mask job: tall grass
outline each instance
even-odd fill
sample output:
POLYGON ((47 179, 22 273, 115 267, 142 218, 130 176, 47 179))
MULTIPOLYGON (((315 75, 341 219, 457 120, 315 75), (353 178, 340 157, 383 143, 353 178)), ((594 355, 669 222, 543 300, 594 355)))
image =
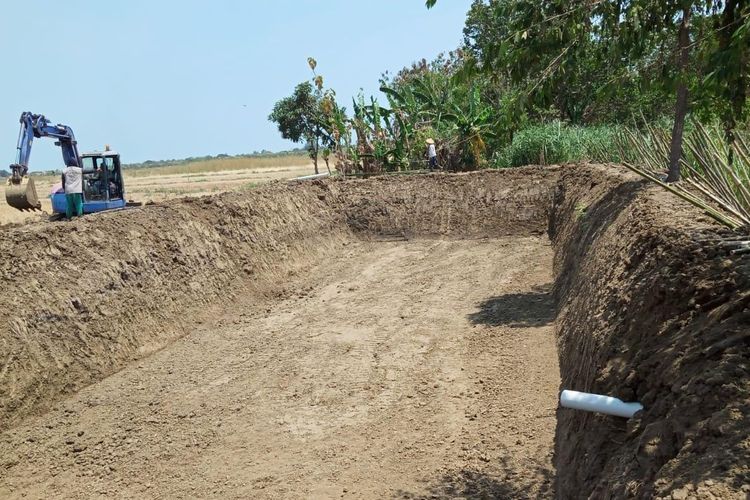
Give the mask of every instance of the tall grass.
POLYGON ((619 133, 619 128, 612 126, 602 126, 586 127, 570 126, 557 122, 534 126, 521 130, 515 134, 510 145, 494 157, 494 166, 501 168, 517 167, 532 164, 546 165, 578 161, 617 162, 621 161, 619 151, 614 146, 619 133))

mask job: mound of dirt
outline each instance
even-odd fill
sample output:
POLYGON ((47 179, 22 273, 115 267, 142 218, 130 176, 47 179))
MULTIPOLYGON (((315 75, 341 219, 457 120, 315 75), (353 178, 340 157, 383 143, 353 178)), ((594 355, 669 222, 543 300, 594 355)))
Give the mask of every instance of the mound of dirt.
POLYGON ((613 395, 627 401, 640 401, 646 409, 631 421, 559 408, 556 442, 557 494, 559 498, 652 498, 746 498, 750 485, 750 257, 730 254, 719 242, 730 236, 687 204, 629 174, 617 173, 610 167, 581 167, 564 170, 550 224, 555 249, 556 295, 559 305, 557 320, 562 388, 613 395))

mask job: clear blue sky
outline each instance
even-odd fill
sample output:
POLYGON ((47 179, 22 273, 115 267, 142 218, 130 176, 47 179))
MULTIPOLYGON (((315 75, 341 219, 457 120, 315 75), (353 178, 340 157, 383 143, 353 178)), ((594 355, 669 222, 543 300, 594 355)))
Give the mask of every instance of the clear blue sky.
MULTIPOLYGON (((422 0, 217 0, 212 2, 195 0, 59 1, 5 2, 0 23, 0 59, 4 67, 0 81, 0 151, 5 169, 14 159, 20 112, 28 110, 73 127, 81 150, 99 149, 110 143, 127 162, 290 148, 267 118, 275 101, 291 93, 295 85, 311 76, 306 61, 308 55, 318 59, 318 71, 350 110, 351 97, 362 87, 367 95, 377 93, 379 75, 386 70, 393 72, 414 61, 456 48, 462 39, 463 22, 471 0, 444 0, 428 12, 422 0)), ((51 139, 36 140, 30 162, 33 170, 60 168, 60 154, 51 139)))

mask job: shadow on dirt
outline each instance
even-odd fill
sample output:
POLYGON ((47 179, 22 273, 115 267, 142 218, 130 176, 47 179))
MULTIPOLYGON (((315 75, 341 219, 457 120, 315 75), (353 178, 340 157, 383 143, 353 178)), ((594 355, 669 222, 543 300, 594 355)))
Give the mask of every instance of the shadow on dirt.
POLYGON ((480 324, 492 326, 528 327, 544 326, 550 324, 555 320, 555 307, 551 291, 551 285, 545 285, 540 287, 536 287, 527 292, 502 295, 489 298, 479 304, 479 311, 468 315, 468 319, 474 324, 480 324))
POLYGON ((404 491, 397 492, 394 498, 407 500, 448 499, 462 498, 473 499, 486 499, 490 498, 507 499, 541 499, 553 497, 553 475, 551 471, 543 467, 535 471, 533 478, 527 477, 517 481, 512 472, 504 479, 473 470, 465 469, 445 474, 436 482, 430 485, 426 494, 415 494, 404 491))

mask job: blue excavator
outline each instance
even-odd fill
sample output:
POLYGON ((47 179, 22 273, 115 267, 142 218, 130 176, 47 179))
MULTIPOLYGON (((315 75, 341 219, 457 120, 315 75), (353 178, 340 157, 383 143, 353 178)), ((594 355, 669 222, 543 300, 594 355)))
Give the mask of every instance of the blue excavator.
MULTIPOLYGON (((55 145, 61 147, 64 165, 70 165, 73 161, 83 169, 83 205, 84 213, 92 213, 121 208, 131 205, 125 201, 125 188, 122 173, 119 154, 105 147, 105 151, 79 154, 73 130, 69 126, 61 124, 53 125, 43 115, 23 112, 20 118, 21 125, 18 139, 16 163, 10 165, 11 175, 8 179, 6 190, 6 200, 9 205, 17 209, 25 211, 42 210, 33 180, 28 174, 28 164, 34 138, 50 137, 56 139, 55 145)), ((53 213, 64 214, 66 210, 66 199, 62 189, 57 189, 50 194, 53 213)))

